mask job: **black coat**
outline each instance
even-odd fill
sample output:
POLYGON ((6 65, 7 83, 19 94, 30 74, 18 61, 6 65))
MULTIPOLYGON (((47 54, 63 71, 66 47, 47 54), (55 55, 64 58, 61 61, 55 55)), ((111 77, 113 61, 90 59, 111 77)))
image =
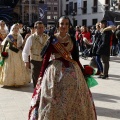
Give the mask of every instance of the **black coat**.
POLYGON ((101 43, 101 32, 100 31, 96 31, 95 34, 95 38, 93 44, 91 48, 91 52, 92 56, 96 56, 97 54, 96 53, 101 43))
POLYGON ((118 29, 115 33, 115 34, 119 41, 120 41, 120 30, 118 29))
POLYGON ((103 55, 110 56, 110 41, 112 33, 112 31, 110 30, 108 31, 104 31, 101 35, 101 43, 97 51, 98 56, 99 55, 103 55))

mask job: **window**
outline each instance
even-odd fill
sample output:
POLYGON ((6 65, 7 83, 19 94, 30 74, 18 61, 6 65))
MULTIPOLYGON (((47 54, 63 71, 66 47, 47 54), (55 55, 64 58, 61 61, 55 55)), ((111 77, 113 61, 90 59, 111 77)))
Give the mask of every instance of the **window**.
POLYGON ((27 0, 25 0, 24 4, 25 2, 25 4, 29 4, 29 1, 27 0))
POLYGON ((120 10, 120 3, 118 6, 118 10, 120 10))
POLYGON ((105 10, 109 10, 110 4, 110 0, 105 0, 105 5, 106 3, 105 10))
POLYGON ((54 11, 57 11, 57 7, 54 7, 54 11))
POLYGON ((83 1, 83 4, 82 13, 85 14, 87 13, 87 1, 83 1))
POLYGON ((32 0, 31 3, 34 4, 35 4, 35 0, 32 0))
POLYGON ((47 16, 47 19, 51 19, 51 16, 47 16))
POLYGON ((50 11, 51 9, 51 7, 47 7, 47 10, 50 11))
POLYGON ((66 16, 67 14, 68 16, 68 4, 66 4, 66 10, 64 11, 66 16))
POLYGON ((52 18, 57 19, 58 16, 55 16, 52 18))
POLYGON ((74 26, 77 26, 77 20, 74 20, 74 26))
POLYGON ((105 0, 105 4, 111 5, 110 4, 110 0, 105 0))
POLYGON ((97 21, 97 19, 92 19, 92 25, 96 25, 97 21))
POLYGON ((77 3, 74 3, 74 9, 77 14, 77 3))
POLYGON ((95 13, 97 12, 97 8, 98 0, 94 0, 93 3, 92 12, 95 13))
POLYGON ((69 2, 68 8, 69 10, 69 14, 70 16, 73 11, 73 2, 69 2))
POLYGON ((84 19, 82 21, 82 26, 87 26, 87 21, 88 20, 84 19))

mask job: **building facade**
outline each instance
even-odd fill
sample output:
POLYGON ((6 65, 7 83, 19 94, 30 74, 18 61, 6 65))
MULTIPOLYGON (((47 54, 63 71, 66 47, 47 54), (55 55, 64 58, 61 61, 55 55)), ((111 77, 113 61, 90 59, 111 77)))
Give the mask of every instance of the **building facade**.
POLYGON ((62 0, 62 5, 63 7, 62 12, 64 15, 68 15, 70 19, 74 26, 79 25, 84 25, 89 26, 94 25, 99 21, 102 19, 103 19, 104 14, 106 10, 118 11, 119 13, 120 7, 120 0, 115 0, 117 1, 113 0, 62 0))
POLYGON ((58 17, 62 14, 61 7, 61 0, 43 0, 45 1, 39 0, 19 0, 18 4, 17 5, 14 9, 14 11, 17 15, 18 13, 18 20, 20 19, 22 20, 24 24, 30 24, 38 20, 39 20, 39 4, 46 4, 47 6, 47 23, 50 24, 55 24, 56 21, 58 17))
POLYGON ((45 4, 47 4, 47 9, 48 7, 47 12, 47 16, 48 24, 51 25, 55 24, 57 20, 62 14, 62 5, 61 7, 62 3, 61 5, 62 1, 60 0, 45 0, 45 4))

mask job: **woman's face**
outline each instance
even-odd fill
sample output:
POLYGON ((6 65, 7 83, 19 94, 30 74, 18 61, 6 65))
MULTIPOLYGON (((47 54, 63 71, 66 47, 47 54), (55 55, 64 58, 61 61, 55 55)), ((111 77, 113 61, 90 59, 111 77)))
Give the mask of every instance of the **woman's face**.
POLYGON ((67 33, 69 29, 69 20, 67 19, 62 18, 60 19, 59 20, 59 31, 65 33, 67 33))
POLYGON ((85 27, 82 26, 81 28, 81 32, 85 32, 85 27))
POLYGON ((105 25, 101 23, 100 24, 100 28, 105 28, 105 25))
POLYGON ((0 24, 1 28, 4 28, 5 26, 5 22, 2 21, 0 24))
POLYGON ((16 34, 19 32, 19 26, 17 25, 15 25, 13 29, 13 33, 16 34))
POLYGON ((100 30, 100 26, 98 25, 96 25, 96 30, 100 30))

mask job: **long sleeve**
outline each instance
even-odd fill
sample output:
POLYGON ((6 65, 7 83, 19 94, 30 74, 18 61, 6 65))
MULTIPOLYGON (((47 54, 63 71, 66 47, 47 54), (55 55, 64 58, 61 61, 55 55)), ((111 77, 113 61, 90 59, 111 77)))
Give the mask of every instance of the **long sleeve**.
POLYGON ((73 60, 75 60, 78 64, 82 71, 85 69, 83 67, 79 60, 79 54, 78 45, 77 45, 74 37, 71 37, 73 42, 73 46, 74 44, 73 48, 72 53, 71 52, 73 60))
POLYGON ((3 47, 2 52, 4 52, 8 43, 8 41, 6 41, 3 47))
POLYGON ((44 55, 42 66, 40 72, 39 77, 43 77, 45 70, 49 63, 49 60, 51 55, 52 49, 52 45, 50 45, 46 52, 45 57, 44 55))
POLYGON ((28 62, 28 57, 30 54, 30 49, 32 45, 32 36, 28 37, 28 38, 23 49, 22 56, 24 62, 28 62))

